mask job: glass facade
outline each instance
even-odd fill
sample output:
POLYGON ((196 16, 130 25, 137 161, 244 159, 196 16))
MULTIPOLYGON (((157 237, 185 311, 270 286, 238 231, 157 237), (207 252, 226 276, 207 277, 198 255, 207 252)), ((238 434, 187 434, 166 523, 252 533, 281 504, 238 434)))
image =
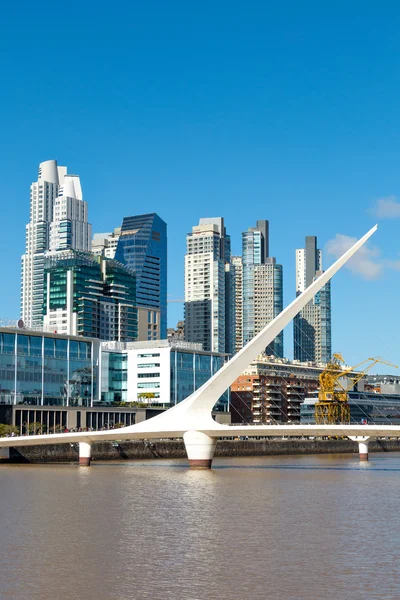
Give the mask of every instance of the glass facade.
POLYGON ((73 339, 18 332, 12 333, 3 330, 0 334, 0 402, 4 404, 16 404, 60 406, 90 406, 97 397, 98 357, 98 346, 94 347, 94 341, 78 341, 73 339))
POLYGON ((44 291, 44 307, 45 323, 59 332, 64 332, 107 340, 134 341, 138 336, 138 318, 136 304, 136 276, 130 269, 114 260, 81 252, 70 251, 47 258, 45 268, 44 291), (76 326, 68 330, 66 325, 68 317, 71 321, 76 314, 76 326))
MULTIPOLYGON (((199 388, 215 373, 222 367, 225 361, 225 357, 207 354, 203 354, 191 353, 177 350, 170 353, 171 383, 171 388, 170 401, 172 406, 182 401, 199 388)), ((218 410, 227 410, 229 399, 229 391, 227 390, 220 398, 217 403, 215 408, 218 410)))
POLYGON ((103 361, 103 367, 108 370, 103 375, 106 383, 107 391, 102 392, 102 401, 109 403, 114 402, 124 402, 128 400, 127 383, 128 378, 127 371, 127 361, 128 357, 126 353, 110 352, 102 354, 108 357, 108 361, 103 361))
POLYGON ((116 251, 115 259, 135 271, 137 284, 136 299, 138 306, 160 309, 160 333, 161 339, 167 339, 167 225, 156 213, 142 215, 124 218, 116 251))

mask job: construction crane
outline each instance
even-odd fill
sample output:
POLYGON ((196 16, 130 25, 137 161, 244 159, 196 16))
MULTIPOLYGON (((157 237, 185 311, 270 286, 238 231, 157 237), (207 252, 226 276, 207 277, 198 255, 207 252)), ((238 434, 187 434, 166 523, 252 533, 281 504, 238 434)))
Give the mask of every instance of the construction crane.
POLYGON ((340 353, 335 353, 319 377, 320 387, 318 395, 318 401, 315 405, 315 420, 317 424, 343 424, 350 423, 349 391, 357 384, 372 367, 378 363, 397 368, 397 366, 379 357, 368 358, 354 367, 343 367, 345 361, 340 353), (364 368, 360 371, 355 371, 360 367, 364 368))

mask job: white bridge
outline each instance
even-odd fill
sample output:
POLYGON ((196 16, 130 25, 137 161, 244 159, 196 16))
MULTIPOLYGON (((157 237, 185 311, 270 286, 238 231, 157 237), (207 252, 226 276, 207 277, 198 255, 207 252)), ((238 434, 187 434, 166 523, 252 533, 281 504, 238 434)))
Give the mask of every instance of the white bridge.
POLYGON ((359 443, 360 460, 368 460, 368 441, 375 437, 400 437, 400 426, 350 425, 286 425, 230 426, 216 423, 211 416, 211 411, 217 400, 234 381, 313 297, 330 279, 357 251, 377 229, 376 224, 326 271, 321 275, 301 294, 200 388, 183 401, 165 412, 144 422, 115 430, 44 435, 22 436, 0 438, 0 453, 5 459, 9 454, 9 447, 57 444, 66 443, 79 443, 79 465, 90 466, 92 443, 108 440, 113 441, 118 440, 172 438, 183 438, 190 466, 194 468, 211 468, 217 439, 221 437, 255 436, 346 436, 359 443))

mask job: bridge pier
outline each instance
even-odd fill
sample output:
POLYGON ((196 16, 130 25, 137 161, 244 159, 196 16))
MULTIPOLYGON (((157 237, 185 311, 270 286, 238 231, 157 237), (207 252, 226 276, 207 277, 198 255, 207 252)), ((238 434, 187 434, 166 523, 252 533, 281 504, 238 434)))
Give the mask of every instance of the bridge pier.
POLYGON ((10 456, 10 448, 8 447, 0 447, 0 462, 4 461, 9 460, 10 456))
POLYGON ((368 449, 368 444, 371 439, 369 436, 349 436, 349 439, 358 443, 359 447, 359 460, 362 461, 367 461, 369 460, 368 449))
POLYGON ((90 442, 79 442, 79 466, 84 466, 89 467, 91 462, 91 446, 92 446, 90 442))
POLYGON ((214 455, 217 440, 216 438, 212 438, 199 431, 186 431, 183 437, 186 451, 189 461, 190 468, 195 469, 210 469, 214 455))

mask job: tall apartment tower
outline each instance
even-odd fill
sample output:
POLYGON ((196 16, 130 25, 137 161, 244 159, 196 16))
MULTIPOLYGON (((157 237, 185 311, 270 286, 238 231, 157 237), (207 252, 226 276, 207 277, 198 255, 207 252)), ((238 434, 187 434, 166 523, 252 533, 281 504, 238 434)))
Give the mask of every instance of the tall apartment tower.
POLYGON ((124 217, 120 233, 114 231, 114 237, 118 237, 115 254, 115 259, 128 267, 136 273, 136 299, 139 310, 140 329, 148 327, 148 332, 139 332, 140 340, 147 339, 167 339, 167 224, 155 213, 129 217, 124 217), (160 319, 159 323, 151 322, 143 324, 142 313, 146 319, 160 319))
MULTIPOLYGON (((304 308, 294 319, 294 360, 326 363, 330 360, 332 352, 331 335, 331 287, 329 281, 314 298, 304 308)), ((317 237, 308 235, 305 239, 305 247, 296 250, 296 294, 303 292, 322 272, 322 251, 317 248, 317 237)))
POLYGON ((235 293, 235 343, 234 352, 238 352, 243 346, 243 262, 241 256, 232 256, 231 261, 231 268, 233 276, 235 293))
POLYGON ((30 220, 26 227, 26 249, 22 259, 21 306, 21 316, 26 326, 38 329, 42 327, 43 321, 43 311, 44 263, 46 254, 69 249, 88 251, 91 245, 91 227, 88 221, 87 203, 82 199, 82 192, 79 177, 67 174, 67 167, 58 166, 56 159, 40 163, 39 167, 38 180, 30 185, 30 220))
MULTIPOLYGON (((242 332, 237 332, 237 340, 241 335, 243 345, 247 344, 259 331, 283 310, 283 282, 282 265, 276 263, 276 259, 269 256, 269 223, 265 219, 256 222, 256 227, 250 228, 242 234, 242 332)), ((283 358, 283 333, 282 331, 266 349, 267 354, 283 358)), ((239 320, 236 325, 240 327, 239 320)))
POLYGON ((203 350, 207 351, 232 353, 234 349, 234 301, 235 297, 233 276, 230 266, 231 243, 225 227, 223 218, 202 218, 187 236, 187 252, 185 256, 185 340, 193 342, 199 342, 203 344, 203 350))

